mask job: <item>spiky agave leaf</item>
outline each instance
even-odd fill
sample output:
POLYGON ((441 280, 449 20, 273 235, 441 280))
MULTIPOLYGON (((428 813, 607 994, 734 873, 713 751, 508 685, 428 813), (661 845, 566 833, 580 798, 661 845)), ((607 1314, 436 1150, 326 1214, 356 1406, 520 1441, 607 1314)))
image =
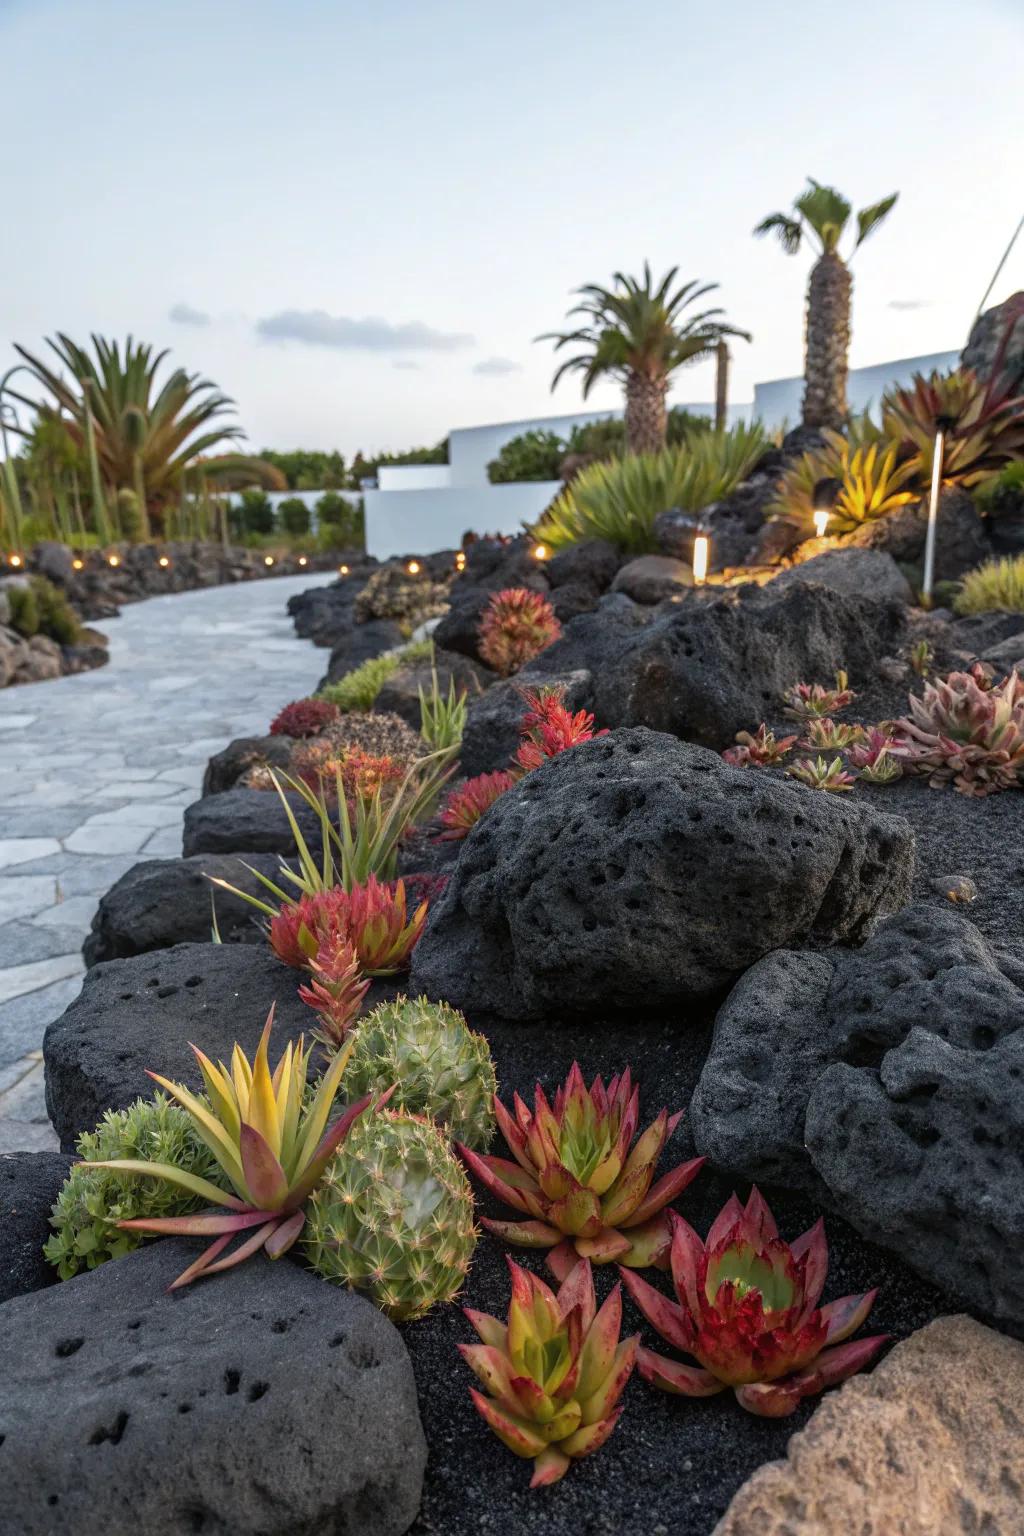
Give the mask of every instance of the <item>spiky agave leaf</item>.
POLYGON ((662 1390, 689 1396, 708 1396, 731 1387, 741 1405, 752 1413, 777 1418, 792 1413, 802 1399, 846 1378, 872 1361, 887 1339, 879 1335, 839 1348, 865 1321, 877 1293, 849 1296, 819 1308, 828 1268, 828 1252, 821 1220, 790 1245, 780 1239, 772 1214, 755 1186, 744 1208, 734 1194, 715 1220, 705 1241, 674 1212, 671 1263, 675 1303, 627 1269, 621 1271, 626 1288, 650 1324, 673 1348, 697 1361, 696 1366, 641 1349, 637 1360, 641 1375, 662 1390))

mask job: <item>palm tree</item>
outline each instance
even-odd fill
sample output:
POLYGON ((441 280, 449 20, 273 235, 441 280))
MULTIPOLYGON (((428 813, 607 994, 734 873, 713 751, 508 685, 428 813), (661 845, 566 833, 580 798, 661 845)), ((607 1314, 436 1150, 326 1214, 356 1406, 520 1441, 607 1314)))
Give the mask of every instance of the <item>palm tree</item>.
POLYGON ((856 213, 857 235, 849 258, 842 258, 837 248, 852 214, 852 206, 839 192, 808 177, 808 188, 795 200, 791 213, 773 213, 755 228, 754 235, 776 233, 786 254, 796 254, 805 238, 819 254, 809 278, 806 312, 805 353, 805 388, 802 412, 804 426, 842 430, 848 411, 846 394, 852 289, 849 259, 890 212, 898 197, 898 192, 856 213))
MULTIPOLYGON (((177 367, 158 385, 156 375, 168 354, 127 338, 124 348, 93 335, 94 357, 60 332, 55 340, 46 340, 68 377, 38 359, 20 345, 15 348, 53 399, 36 407, 42 415, 61 421, 75 445, 95 468, 93 495, 95 516, 101 515, 100 500, 110 503, 122 488, 134 491, 142 517, 142 535, 148 534, 150 516, 161 522, 164 508, 180 496, 187 468, 200 456, 243 435, 241 427, 219 419, 233 410, 233 402, 208 381, 177 367)), ((286 489, 282 473, 263 461, 231 453, 228 466, 233 482, 258 483, 272 489, 286 489)), ((17 395, 27 406, 37 404, 17 395)))
POLYGON ((712 308, 687 316, 682 312, 719 285, 689 281, 672 292, 678 268, 674 266, 655 289, 649 263, 645 262, 642 281, 616 271, 611 289, 591 284, 575 290, 584 297, 568 314, 586 316, 585 323, 567 333, 546 333, 537 340, 554 340, 556 352, 566 345, 579 344, 583 350, 558 366, 552 381, 552 391, 566 372, 582 373, 584 400, 597 380, 607 375, 623 380, 626 395, 625 422, 627 450, 634 453, 657 451, 666 445, 666 399, 669 377, 679 367, 715 354, 719 341, 729 336, 750 340, 749 334, 721 320, 722 308, 712 308))

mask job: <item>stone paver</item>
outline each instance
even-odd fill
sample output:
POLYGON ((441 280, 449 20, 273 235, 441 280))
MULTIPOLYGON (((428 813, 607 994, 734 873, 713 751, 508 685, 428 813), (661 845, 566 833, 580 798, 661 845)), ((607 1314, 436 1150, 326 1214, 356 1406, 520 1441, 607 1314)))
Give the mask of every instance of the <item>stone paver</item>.
POLYGON ((101 624, 111 641, 109 666, 94 672, 0 692, 0 1151, 57 1146, 43 1103, 43 1071, 39 1050, 46 1025, 61 1013, 79 989, 80 949, 101 895, 138 860, 180 855, 183 809, 198 796, 206 759, 236 736, 262 733, 281 705, 310 691, 323 669, 323 657, 307 642, 296 640, 284 607, 291 594, 332 579, 326 575, 268 580, 157 598, 127 608, 119 619, 101 624))

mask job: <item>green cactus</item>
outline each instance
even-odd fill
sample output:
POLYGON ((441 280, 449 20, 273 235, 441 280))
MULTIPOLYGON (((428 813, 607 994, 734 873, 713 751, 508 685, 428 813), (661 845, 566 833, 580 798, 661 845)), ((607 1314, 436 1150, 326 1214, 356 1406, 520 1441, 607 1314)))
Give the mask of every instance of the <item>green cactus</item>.
POLYGON ((80 1134, 75 1148, 84 1162, 73 1167, 52 1209, 50 1224, 56 1229, 42 1249, 47 1260, 57 1268, 61 1279, 68 1279, 84 1268, 92 1269, 109 1260, 119 1258, 140 1246, 147 1234, 117 1229, 118 1220, 183 1215, 203 1207, 205 1201, 159 1180, 88 1168, 86 1164, 115 1159, 136 1159, 168 1163, 225 1187, 225 1178, 214 1156, 197 1136, 191 1117, 158 1092, 152 1101, 138 1100, 125 1111, 108 1111, 94 1132, 80 1134))
POLYGON ((476 1150, 487 1150, 495 1130, 494 1099, 497 1089, 494 1067, 486 1038, 470 1030, 463 1015, 446 1004, 399 996, 395 1001, 382 1004, 357 1025, 354 1046, 343 1083, 350 1102, 369 1093, 379 1094, 396 1084, 390 1107, 430 1117, 453 1138, 476 1150))
POLYGON ((363 1291, 396 1323, 422 1317, 435 1303, 453 1300, 463 1285, 477 1240, 471 1190, 464 1171, 435 1125, 405 1113, 381 1111, 360 1116, 331 1160, 307 1207, 304 1247, 309 1263, 325 1279, 363 1291))

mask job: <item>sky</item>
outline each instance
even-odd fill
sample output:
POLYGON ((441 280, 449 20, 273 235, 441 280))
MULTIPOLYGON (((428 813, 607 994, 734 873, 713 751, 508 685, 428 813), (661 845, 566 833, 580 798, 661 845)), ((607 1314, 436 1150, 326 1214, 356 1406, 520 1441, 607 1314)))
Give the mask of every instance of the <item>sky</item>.
MULTIPOLYGON (((619 405, 617 385, 600 384, 584 404, 575 378, 549 392, 554 358, 537 333, 561 329, 574 288, 644 264, 721 285, 714 299, 754 340, 734 344, 731 398, 750 400, 753 382, 801 372, 803 298, 811 259, 750 235, 763 215, 789 206, 809 175, 840 188, 858 208, 899 190, 895 212, 856 256, 851 366, 960 348, 993 270, 1023 211, 1024 96, 1010 84, 1024 45, 1024 0, 811 0, 765 1, 623 0, 354 0, 0 0, 5 237, 0 302, 0 368, 15 361, 14 340, 36 350, 55 332, 145 338, 234 397, 251 447, 392 450, 439 440, 449 428, 619 405)), ((712 399, 712 366, 704 363, 675 375, 674 401, 712 399)), ((992 297, 1024 287, 1023 235, 992 297)))

